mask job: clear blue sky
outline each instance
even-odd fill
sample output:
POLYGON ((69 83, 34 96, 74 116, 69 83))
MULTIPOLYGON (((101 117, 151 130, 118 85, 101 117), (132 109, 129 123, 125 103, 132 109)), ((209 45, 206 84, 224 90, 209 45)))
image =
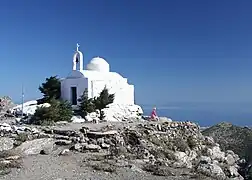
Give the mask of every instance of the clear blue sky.
POLYGON ((176 1, 154 0, 141 1, 107 0, 77 0, 73 1, 61 0, 6 0, 0 2, 0 61, 1 71, 0 80, 1 84, 0 95, 10 95, 16 102, 21 100, 21 86, 23 81, 25 88, 26 100, 33 99, 41 96, 38 87, 46 78, 52 75, 65 76, 72 70, 72 56, 76 47, 76 42, 80 43, 80 48, 84 54, 84 65, 88 63, 93 56, 103 56, 110 64, 112 70, 119 72, 135 85, 137 103, 162 104, 169 102, 245 102, 252 102, 252 84, 251 80, 252 74, 252 0, 246 0, 239 1, 233 0, 182 0, 176 1))

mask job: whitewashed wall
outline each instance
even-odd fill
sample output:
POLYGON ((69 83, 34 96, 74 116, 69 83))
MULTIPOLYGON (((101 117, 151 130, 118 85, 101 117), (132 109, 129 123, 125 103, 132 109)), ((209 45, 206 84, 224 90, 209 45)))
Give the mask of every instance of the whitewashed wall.
POLYGON ((127 78, 124 78, 120 75, 116 73, 112 72, 106 73, 102 73, 94 71, 90 71, 86 70, 82 71, 81 72, 77 70, 78 71, 72 71, 71 75, 61 81, 61 96, 62 98, 71 102, 71 87, 77 87, 77 98, 79 98, 83 93, 86 87, 87 89, 88 87, 88 97, 91 98, 98 96, 105 86, 106 86, 111 94, 115 94, 115 98, 114 103, 119 104, 126 104, 133 105, 134 103, 134 85, 129 85, 127 81, 127 78))
POLYGON ((103 89, 106 86, 108 89, 110 94, 115 94, 115 96, 114 103, 119 104, 134 104, 134 87, 133 85, 129 85, 123 80, 125 82, 119 81, 115 81, 109 80, 107 81, 94 81, 90 82, 90 84, 93 83, 93 87, 90 90, 90 97, 100 96, 99 95, 99 94, 103 89))
POLYGON ((61 81, 61 98, 65 100, 67 100, 71 102, 72 102, 71 95, 71 87, 77 87, 77 98, 79 98, 83 93, 86 87, 87 89, 88 87, 88 79, 84 78, 68 78, 70 79, 65 79, 61 81))

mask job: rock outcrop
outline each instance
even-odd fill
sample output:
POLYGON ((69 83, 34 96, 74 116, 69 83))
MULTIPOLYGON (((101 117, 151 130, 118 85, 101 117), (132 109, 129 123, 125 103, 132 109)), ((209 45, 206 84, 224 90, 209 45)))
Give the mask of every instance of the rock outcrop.
MULTIPOLYGON (((135 164, 128 167, 139 172, 146 172, 154 175, 167 176, 185 176, 188 178, 199 176, 204 179, 208 177, 214 179, 244 179, 238 172, 240 158, 232 151, 223 152, 218 144, 210 137, 201 135, 200 128, 195 124, 190 122, 148 122, 141 120, 134 123, 126 123, 114 124, 104 123, 103 125, 99 124, 100 128, 92 129, 94 124, 87 124, 78 130, 65 127, 49 127, 45 128, 29 126, 21 126, 9 125, 9 128, 5 123, 5 132, 3 127, 1 133, 4 138, 10 138, 1 141, 6 143, 5 150, 12 148, 10 144, 14 140, 13 150, 21 156, 25 156, 33 154, 48 154, 57 152, 58 155, 69 155, 73 152, 80 153, 99 154, 100 159, 105 159, 106 169, 115 168, 119 162, 135 164), (109 160, 113 166, 106 164, 109 160)), ((88 160, 84 165, 89 166, 92 160, 88 160)))
MULTIPOLYGON (((24 115, 25 115, 29 116, 34 114, 37 108, 42 107, 50 107, 50 104, 49 103, 37 104, 39 103, 35 100, 30 101, 26 102, 23 105, 23 111, 24 115)), ((20 115, 22 114, 22 104, 18 105, 12 108, 11 111, 13 114, 20 115)))
POLYGON ((10 113, 10 109, 13 108, 14 104, 11 99, 10 97, 6 96, 2 97, 0 99, 0 119, 3 118, 11 116, 10 117, 13 115, 10 113))
POLYGON ((11 99, 10 97, 6 96, 2 97, 0 99, 0 111, 4 111, 5 112, 10 109, 14 106, 14 104, 11 99))
POLYGON ((127 105, 113 104, 109 104, 107 108, 103 109, 104 115, 105 115, 105 119, 103 120, 110 121, 119 121, 137 119, 137 118, 140 119, 143 114, 143 112, 142 108, 138 105, 127 105))
MULTIPOLYGON (((131 105, 115 104, 111 104, 106 108, 105 108, 102 110, 104 114, 105 117, 104 117, 103 121, 111 122, 130 121, 137 119, 141 119, 143 112, 142 108, 138 105, 131 105)), ((87 121, 92 122, 92 121, 97 122, 99 121, 99 111, 95 112, 93 112, 88 114, 85 118, 87 121)), ((74 119, 77 120, 77 118, 74 119)))
MULTIPOLYGON (((252 129, 251 129, 247 127, 241 127, 233 125, 232 124, 223 122, 202 131, 203 135, 210 136, 218 143, 220 144, 221 149, 225 150, 226 151, 231 150, 242 158, 245 158, 247 162, 245 163, 241 162, 242 166, 244 166, 241 170, 241 174, 242 174, 248 178, 252 178, 252 167, 251 169, 252 161, 252 129)), ((229 162, 233 162, 234 160, 229 155, 228 160, 229 162)))

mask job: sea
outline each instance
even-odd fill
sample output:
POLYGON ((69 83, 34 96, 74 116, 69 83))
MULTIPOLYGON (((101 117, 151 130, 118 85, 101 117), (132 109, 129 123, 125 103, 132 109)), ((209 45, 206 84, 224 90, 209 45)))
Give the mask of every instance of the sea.
MULTIPOLYGON (((252 127, 252 103, 200 103, 171 103, 164 105, 159 105, 161 106, 156 105, 157 111, 158 116, 163 116, 171 118, 173 120, 184 121, 188 120, 194 122, 198 124, 202 127, 208 127, 221 122, 226 122, 234 124, 240 126, 252 127)), ((152 105, 145 105, 141 105, 145 115, 150 115, 153 107, 152 105)))

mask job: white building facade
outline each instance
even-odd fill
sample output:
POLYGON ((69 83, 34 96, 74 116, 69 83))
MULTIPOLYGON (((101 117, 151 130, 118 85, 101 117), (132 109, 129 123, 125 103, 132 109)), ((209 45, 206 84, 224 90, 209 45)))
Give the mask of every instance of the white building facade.
POLYGON ((110 94, 115 94, 114 104, 134 105, 134 85, 130 85, 127 80, 128 79, 121 76, 121 75, 115 72, 110 72, 110 66, 105 59, 98 57, 93 58, 87 66, 85 70, 83 68, 83 55, 81 51, 79 51, 79 46, 77 43, 77 49, 73 56, 73 60, 72 71, 69 76, 61 80, 61 98, 69 101, 73 105, 78 105, 78 99, 83 93, 87 87, 88 93, 88 97, 91 98, 98 96, 105 86, 108 90, 110 94))

